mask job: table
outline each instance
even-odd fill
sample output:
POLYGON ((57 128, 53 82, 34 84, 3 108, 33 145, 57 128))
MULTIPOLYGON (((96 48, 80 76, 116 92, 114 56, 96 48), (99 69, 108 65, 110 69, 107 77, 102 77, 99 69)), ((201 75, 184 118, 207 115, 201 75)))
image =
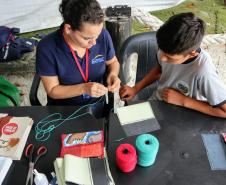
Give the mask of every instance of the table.
MULTIPOLYGON (((110 116, 108 135, 108 151, 109 163, 112 174, 116 184, 131 185, 180 185, 225 185, 226 181, 225 171, 211 171, 205 150, 201 138, 200 133, 217 133, 222 131, 226 131, 226 120, 224 119, 211 117, 195 111, 167 104, 163 102, 156 101, 151 103, 155 114, 161 126, 162 129, 151 133, 159 139, 160 145, 160 149, 157 156, 155 164, 151 167, 145 168, 137 166, 134 172, 126 174, 119 171, 115 164, 115 151, 118 144, 127 142, 134 144, 136 136, 127 138, 119 142, 114 140, 126 137, 119 123, 117 116, 112 113, 110 116)), ((50 173, 53 169, 53 162, 60 152, 60 137, 61 133, 65 133, 89 131, 103 128, 104 120, 97 120, 90 115, 87 115, 74 120, 65 122, 65 126, 58 127, 47 142, 37 142, 34 138, 34 127, 29 136, 27 143, 31 142, 39 145, 44 144, 49 150, 47 156, 39 161, 36 167, 41 172, 47 174, 49 179, 51 178, 50 173)), ((0 108, 0 113, 8 113, 14 116, 29 116, 33 118, 35 123, 44 117, 55 112, 60 112, 66 117, 75 111, 79 107, 70 107, 27 107, 5 108, 0 108)), ((26 176, 28 168, 28 161, 23 155, 20 161, 14 161, 6 178, 3 185, 20 185, 25 184, 26 176)))
POLYGON ((137 166, 133 172, 127 174, 120 172, 115 163, 115 152, 120 143, 132 143, 135 147, 135 142, 136 136, 130 137, 119 142, 115 140, 126 137, 119 123, 117 116, 113 114, 110 115, 109 132, 109 138, 108 155, 110 168, 116 184, 131 185, 226 185, 226 175, 225 171, 211 171, 207 156, 201 137, 200 133, 218 133, 226 130, 226 119, 224 119, 213 117, 191 110, 157 101, 150 102, 154 111, 155 115, 161 126, 161 130, 150 133, 157 137, 160 143, 160 148, 154 165, 146 168, 137 166))
MULTIPOLYGON (((66 133, 81 132, 97 130, 103 129, 104 123, 104 119, 96 120, 93 116, 88 114, 88 115, 83 116, 74 120, 67 121, 62 125, 56 129, 51 134, 50 138, 45 142, 39 142, 35 140, 35 135, 34 126, 33 126, 28 138, 27 142, 25 146, 29 143, 34 143, 37 147, 43 145, 47 147, 48 151, 47 155, 40 159, 36 165, 36 169, 42 173, 46 174, 49 180, 51 179, 51 173, 54 169, 53 162, 60 153, 61 141, 60 137, 62 133, 66 133)), ((41 119, 50 114, 58 112, 62 114, 64 118, 70 115, 80 107, 67 106, 65 107, 61 106, 51 107, 44 107, 32 106, 30 107, 24 107, 4 108, 0 108, 0 113, 7 113, 12 116, 29 116, 34 119, 34 123, 36 123, 41 119)), ((27 158, 23 155, 20 161, 14 161, 2 185, 24 185, 26 181, 26 177, 28 169, 28 162, 27 158)), ((85 110, 80 113, 87 111, 85 110)))

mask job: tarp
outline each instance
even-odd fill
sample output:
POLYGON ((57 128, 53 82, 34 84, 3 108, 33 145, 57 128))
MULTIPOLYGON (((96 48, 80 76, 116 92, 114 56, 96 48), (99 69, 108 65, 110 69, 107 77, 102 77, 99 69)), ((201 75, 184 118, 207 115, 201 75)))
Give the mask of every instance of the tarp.
MULTIPOLYGON (((5 25, 11 27, 18 27, 21 29, 21 33, 48 28, 55 27, 60 25, 62 21, 59 11, 59 5, 61 2, 61 0, 0 0, 0 25, 5 25)), ((171 7, 176 5, 180 3, 185 0, 138 0, 140 1, 132 0, 98 0, 103 8, 116 5, 129 5, 129 6, 143 9, 146 11, 152 11, 171 7)))
POLYGON ((58 26, 62 21, 58 8, 61 1, 62 0, 0 0, 0 25, 5 25, 11 27, 16 27, 20 28, 21 32, 26 32, 43 29, 58 26))

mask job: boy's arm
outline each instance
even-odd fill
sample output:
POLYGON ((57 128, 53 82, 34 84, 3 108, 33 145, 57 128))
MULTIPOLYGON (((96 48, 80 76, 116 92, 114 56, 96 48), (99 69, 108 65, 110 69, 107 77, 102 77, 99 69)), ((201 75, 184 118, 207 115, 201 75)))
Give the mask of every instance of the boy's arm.
POLYGON ((160 78, 161 74, 161 66, 158 64, 157 66, 150 70, 148 74, 140 81, 134 86, 132 87, 128 87, 130 86, 125 85, 121 87, 119 93, 122 100, 127 101, 133 99, 136 94, 142 89, 149 85, 160 78))
POLYGON ((210 105, 207 103, 188 97, 173 89, 167 88, 168 89, 164 89, 162 95, 163 100, 169 103, 181 106, 195 110, 209 115, 219 117, 226 118, 226 103, 225 103, 219 107, 214 107, 210 105))

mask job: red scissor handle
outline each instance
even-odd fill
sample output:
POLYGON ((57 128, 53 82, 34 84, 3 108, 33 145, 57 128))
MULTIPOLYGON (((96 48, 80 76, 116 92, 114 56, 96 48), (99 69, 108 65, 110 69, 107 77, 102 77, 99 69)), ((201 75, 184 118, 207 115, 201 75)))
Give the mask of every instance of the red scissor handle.
POLYGON ((25 152, 25 156, 28 157, 30 157, 32 154, 34 149, 34 145, 33 144, 29 144, 26 148, 25 152))
POLYGON ((47 152, 47 148, 43 146, 39 147, 39 148, 37 152, 37 155, 43 155, 47 152))
POLYGON ((42 147, 38 147, 40 148, 38 149, 34 160, 34 164, 36 164, 36 163, 39 159, 40 157, 44 156, 47 152, 47 148, 43 146, 40 146, 42 147))

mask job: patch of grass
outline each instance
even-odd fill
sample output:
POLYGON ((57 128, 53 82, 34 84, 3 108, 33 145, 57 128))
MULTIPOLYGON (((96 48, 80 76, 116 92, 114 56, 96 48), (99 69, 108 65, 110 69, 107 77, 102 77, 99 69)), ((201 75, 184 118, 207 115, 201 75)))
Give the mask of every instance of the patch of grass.
POLYGON ((226 33, 226 5, 224 5, 224 0, 188 0, 175 7, 158 11, 152 12, 150 13, 153 15, 157 17, 163 21, 165 21, 171 16, 178 13, 187 12, 191 12, 195 13, 195 14, 206 22, 207 29, 206 32, 208 34, 222 33, 226 33))
POLYGON ((56 28, 50 28, 42 30, 41 30, 30 32, 20 34, 20 37, 26 38, 30 38, 39 34, 47 34, 56 30, 58 27, 54 27, 56 28))
POLYGON ((132 34, 137 34, 138 33, 152 31, 152 28, 150 26, 141 24, 137 21, 135 20, 133 20, 132 25, 132 34))
MULTIPOLYGON (((145 25, 141 24, 138 21, 134 20, 133 19, 132 26, 132 34, 135 34, 143 32, 147 32, 152 30, 150 26, 145 25)), ((59 27, 54 27, 56 28, 52 28, 41 30, 25 33, 20 34, 20 37, 26 38, 30 38, 38 34, 47 34, 56 30, 59 27)))

